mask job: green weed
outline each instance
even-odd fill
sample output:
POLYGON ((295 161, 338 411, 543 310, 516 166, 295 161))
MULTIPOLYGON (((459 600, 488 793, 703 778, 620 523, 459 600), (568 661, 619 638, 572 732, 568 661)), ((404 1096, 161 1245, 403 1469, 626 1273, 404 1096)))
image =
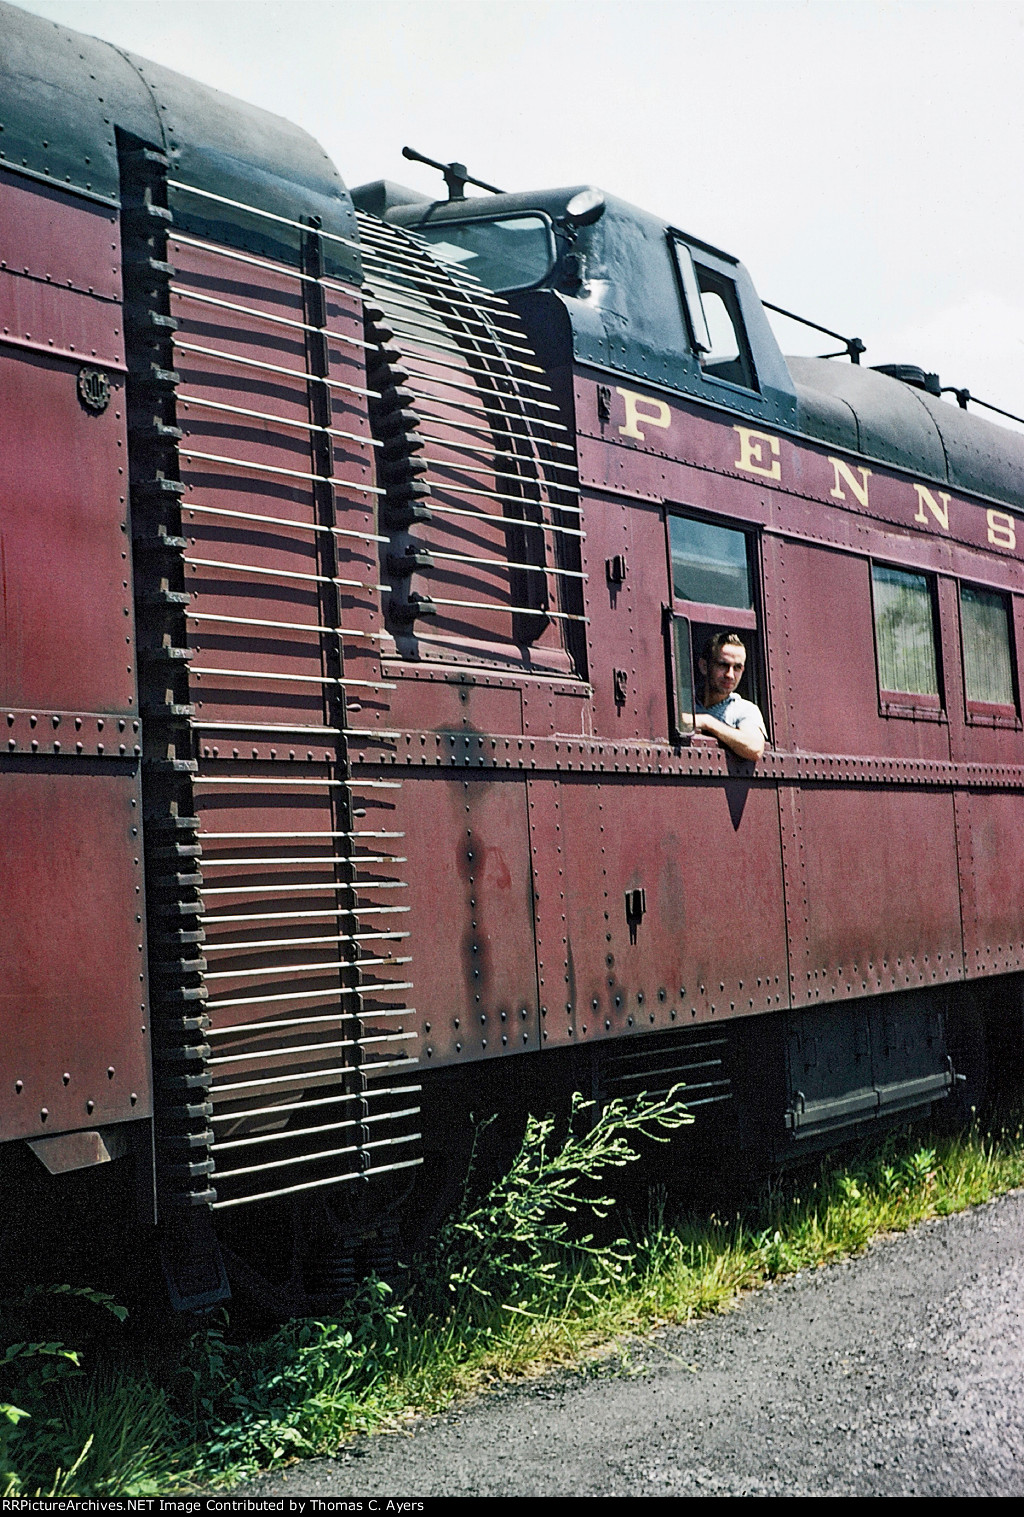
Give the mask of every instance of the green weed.
POLYGON ((1024 1184, 1024 1140, 1020 1126, 928 1141, 899 1133, 852 1159, 779 1184, 762 1200, 730 1218, 673 1216, 664 1195, 653 1196, 648 1217, 611 1244, 596 1244, 587 1220, 609 1216, 608 1175, 637 1158, 636 1137, 665 1138, 689 1117, 673 1098, 608 1108, 599 1118, 580 1101, 561 1140, 551 1118, 532 1119, 511 1170, 482 1196, 470 1196, 396 1290, 373 1278, 335 1321, 295 1321, 260 1341, 233 1341, 224 1320, 195 1336, 170 1379, 162 1366, 82 1371, 81 1350, 40 1336, 13 1338, 0 1370, 0 1494, 27 1491, 67 1495, 138 1494, 229 1485, 251 1470, 335 1450, 344 1439, 450 1403, 453 1398, 515 1376, 618 1347, 653 1327, 729 1309, 743 1292, 798 1270, 819 1267, 861 1251, 875 1238, 963 1208, 1024 1184))

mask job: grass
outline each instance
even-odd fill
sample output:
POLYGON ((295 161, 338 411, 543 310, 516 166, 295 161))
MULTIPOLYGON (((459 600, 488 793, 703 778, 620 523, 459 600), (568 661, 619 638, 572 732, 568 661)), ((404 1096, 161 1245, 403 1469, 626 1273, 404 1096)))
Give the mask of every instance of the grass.
POLYGON ((820 1267, 860 1252, 875 1238, 963 1209, 1024 1185, 1024 1137, 1019 1123, 943 1138, 901 1133, 852 1160, 791 1179, 732 1217, 673 1216, 663 1198, 654 1198, 646 1221, 612 1244, 595 1242, 583 1219, 607 1217, 612 1204, 601 1184, 610 1171, 632 1162, 638 1132, 663 1138, 682 1120, 677 1106, 664 1102, 610 1110, 596 1123, 556 1142, 552 1121, 533 1121, 509 1175, 447 1223, 429 1254, 414 1262, 397 1291, 374 1279, 336 1321, 296 1321, 260 1340, 232 1341, 226 1319, 195 1335, 171 1367, 153 1358, 120 1363, 93 1346, 90 1372, 60 1353, 61 1344, 19 1344, 0 1369, 0 1494, 142 1495, 231 1485, 247 1473, 295 1458, 334 1452, 345 1438, 394 1424, 500 1382, 578 1361, 654 1328, 729 1309, 742 1293, 798 1270, 820 1267))

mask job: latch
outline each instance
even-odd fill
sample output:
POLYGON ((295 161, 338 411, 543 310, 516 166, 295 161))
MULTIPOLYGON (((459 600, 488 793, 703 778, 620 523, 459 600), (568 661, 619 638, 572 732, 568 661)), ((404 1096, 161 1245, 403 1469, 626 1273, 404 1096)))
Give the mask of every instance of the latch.
POLYGON ((626 558, 624 554, 616 554, 606 560, 606 571, 608 582, 614 585, 619 585, 623 583, 626 577, 626 558))
POLYGON ((627 923, 633 926, 641 921, 646 911, 646 895, 643 886, 625 891, 625 911, 627 923))
POLYGON ((627 671, 622 669, 614 669, 613 674, 613 681, 614 699, 617 706, 624 707, 627 698, 628 676, 627 671))

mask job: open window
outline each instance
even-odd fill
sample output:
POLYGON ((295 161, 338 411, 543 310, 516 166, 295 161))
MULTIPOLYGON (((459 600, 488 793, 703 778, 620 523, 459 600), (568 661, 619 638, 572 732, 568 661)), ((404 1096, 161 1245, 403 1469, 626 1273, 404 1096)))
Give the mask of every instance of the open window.
POLYGON ((694 257, 686 243, 673 235, 671 240, 682 293, 691 343, 697 355, 704 375, 750 390, 757 390, 756 377, 734 280, 694 257))
POLYGON ((737 693, 758 705, 766 716, 764 670, 757 609, 757 541, 753 532, 690 516, 671 514, 667 517, 672 597, 667 613, 670 624, 668 644, 674 730, 676 738, 693 731, 695 706, 701 703, 703 680, 699 665, 711 637, 718 632, 738 632, 747 650, 746 669, 737 693))
POLYGON ((959 599, 965 699, 967 721, 973 724, 1016 727, 1020 725, 1017 677, 1013 655, 1012 628, 1009 598, 998 592, 961 583, 959 599))
POLYGON ((871 570, 876 657, 881 714, 940 720, 943 714, 935 582, 931 576, 873 563, 871 570))

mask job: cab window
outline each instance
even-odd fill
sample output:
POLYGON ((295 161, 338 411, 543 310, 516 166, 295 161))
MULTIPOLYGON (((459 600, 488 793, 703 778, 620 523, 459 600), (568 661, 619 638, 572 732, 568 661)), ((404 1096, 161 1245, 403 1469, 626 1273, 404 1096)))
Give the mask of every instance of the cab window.
POLYGON ((704 375, 748 389, 757 389, 754 369, 734 280, 696 259, 687 244, 670 234, 688 327, 691 345, 696 353, 704 375))
POLYGON ((450 263, 463 267, 490 289, 498 292, 535 287, 546 279, 554 266, 555 248, 550 224, 544 216, 529 214, 493 220, 477 218, 461 222, 441 221, 417 225, 414 230, 432 245, 436 254, 450 263))

